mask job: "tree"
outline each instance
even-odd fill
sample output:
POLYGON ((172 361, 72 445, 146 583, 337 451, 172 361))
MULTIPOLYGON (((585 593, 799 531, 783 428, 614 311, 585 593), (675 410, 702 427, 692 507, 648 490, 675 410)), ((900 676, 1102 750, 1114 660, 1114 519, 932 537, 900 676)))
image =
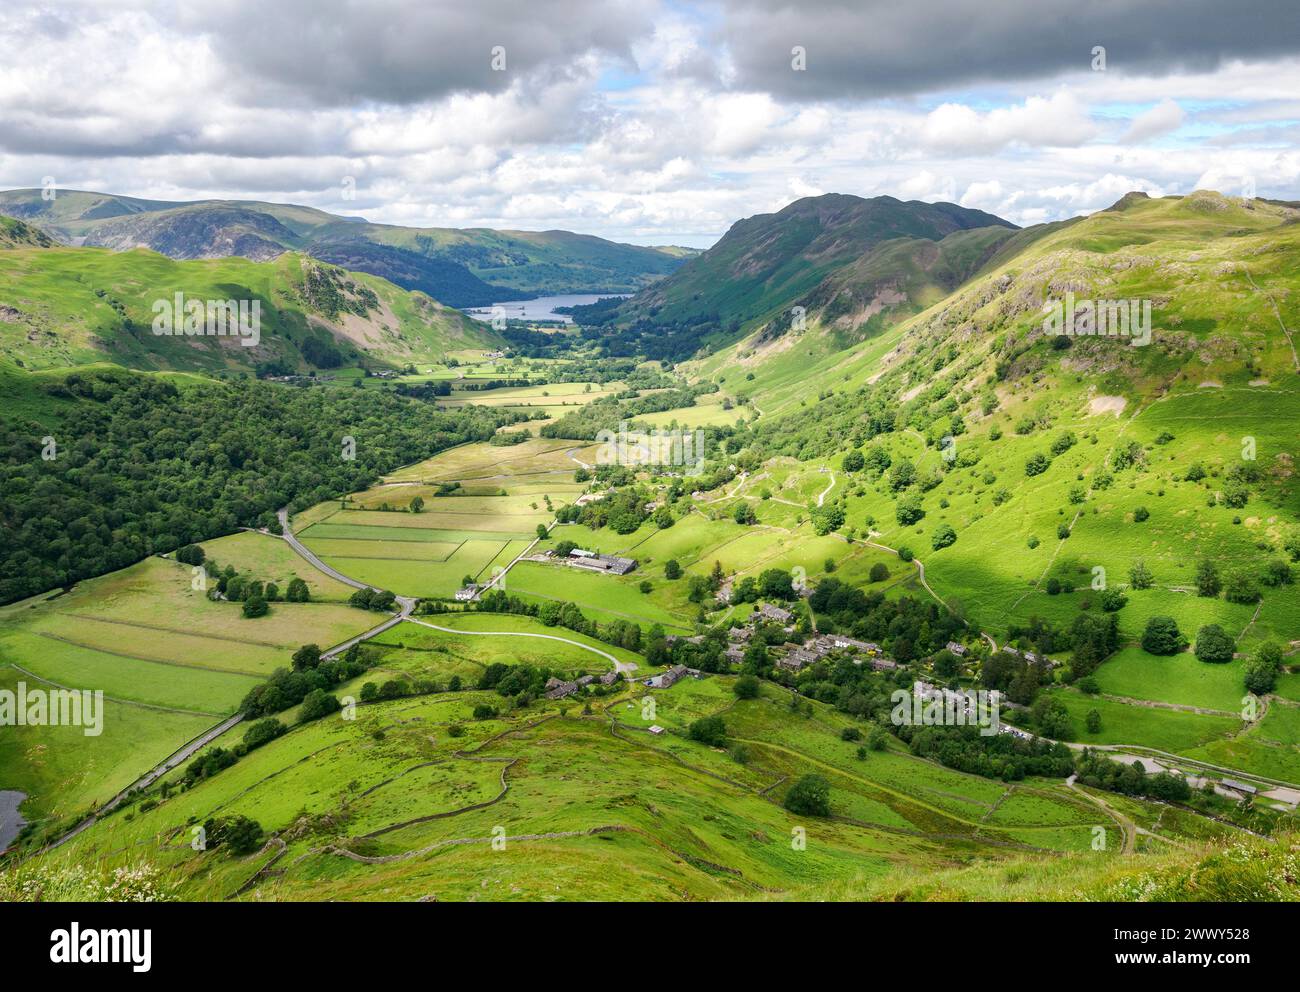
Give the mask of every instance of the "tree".
POLYGON ((425 504, 422 496, 416 495, 410 502, 410 512, 415 513, 420 513, 423 509, 425 504))
POLYGON ((722 718, 718 716, 710 716, 695 720, 690 724, 688 732, 691 739, 715 747, 726 747, 726 726, 722 718))
POLYGON ((1144 506, 1140 506, 1134 509, 1134 521, 1139 523, 1148 520, 1150 515, 1148 509, 1144 506))
POLYGON ((902 459, 890 468, 890 488, 896 492, 906 488, 914 483, 916 478, 916 471, 914 465, 906 459, 902 459))
POLYGON ((341 707, 339 700, 334 696, 327 693, 322 689, 312 689, 304 698, 300 710, 300 717, 303 722, 314 720, 328 715, 338 711, 341 707))
POLYGON ((845 472, 856 472, 861 470, 865 464, 865 459, 861 452, 857 450, 852 450, 843 457, 842 466, 845 472))
POLYGON ((1026 476, 1031 477, 1041 474, 1046 471, 1050 464, 1049 460, 1042 452, 1036 452, 1026 461, 1024 470, 1026 476))
POLYGON ((1229 573, 1224 584, 1224 597, 1230 602, 1245 604, 1256 603, 1260 598, 1260 592, 1255 579, 1250 573, 1243 569, 1238 569, 1229 573))
POLYGON ((1085 722, 1088 733, 1092 734, 1096 734, 1100 732, 1102 726, 1101 715, 1097 709, 1090 709, 1086 715, 1085 722))
POLYGON ((932 548, 936 551, 954 544, 957 539, 957 535, 954 529, 948 523, 941 523, 932 536, 932 548))
POLYGON ((907 492, 900 496, 895 506, 896 518, 900 525, 909 526, 917 522, 924 517, 925 513, 922 507, 920 495, 914 492, 907 492))
POLYGON ((1195 580, 1198 596, 1216 598, 1221 590, 1222 584, 1217 566, 1211 560, 1203 559, 1198 563, 1195 580))
POLYGON ((1142 590, 1151 588, 1155 582, 1152 574, 1142 559, 1136 559, 1129 570, 1129 577, 1132 588, 1136 590, 1142 590))
POLYGON ((882 562, 877 562, 870 567, 869 578, 870 582, 875 583, 884 581, 889 578, 890 573, 887 566, 882 562))
POLYGON ((306 602, 310 600, 310 593, 309 588, 304 580, 296 576, 289 583, 285 595, 285 599, 289 602, 306 602))
POLYGON ((743 500, 736 503, 733 512, 733 517, 736 523, 743 525, 751 525, 757 522, 757 517, 752 505, 743 500))
POLYGON ((545 540, 549 533, 545 524, 539 523, 536 527, 536 535, 538 540, 545 540))
POLYGON ((205 553, 202 547, 194 544, 189 544, 177 550, 176 555, 176 560, 182 563, 192 565, 201 565, 205 559, 205 553))
POLYGON ((263 838, 263 829, 258 822, 242 815, 238 815, 228 818, 209 818, 204 825, 204 836, 209 850, 224 846, 232 856, 244 856, 252 853, 261 847, 263 838))
POLYGON ((316 668, 320 664, 322 651, 317 644, 305 644, 295 651, 292 657, 292 666, 295 671, 304 671, 316 668))
POLYGON ((759 680, 753 674, 747 674, 739 677, 733 687, 733 691, 738 698, 747 700, 757 698, 759 694, 760 686, 759 680))
POLYGON ((678 562, 674 559, 670 559, 665 562, 664 571, 665 577, 670 580, 675 580, 681 577, 682 571, 678 562))
POLYGON ((1201 627, 1196 636, 1195 651, 1196 657, 1203 662, 1214 663, 1227 663, 1233 659, 1235 648, 1234 640, 1217 624, 1209 624, 1201 627))
POLYGON ((1124 607, 1128 601, 1127 597, 1122 590, 1111 588, 1102 590, 1100 597, 1100 604, 1104 612, 1116 612, 1124 607))
POLYGON ((801 777, 787 792, 783 803, 787 810, 799 815, 825 817, 830 815, 830 789, 828 781, 819 774, 809 774, 801 777))
POLYGON ((1267 695, 1275 690, 1278 675, 1277 671, 1255 660, 1247 664, 1244 674, 1244 687, 1250 692, 1258 696, 1267 695))
POLYGON ((1141 639, 1141 645, 1148 653, 1158 655, 1171 655, 1181 652, 1186 646, 1186 642, 1172 617, 1156 615, 1149 619, 1141 639))
POLYGON ((269 612, 269 608, 265 600, 261 596, 253 595, 247 598, 243 604, 242 611, 245 618, 256 618, 264 616, 269 612))

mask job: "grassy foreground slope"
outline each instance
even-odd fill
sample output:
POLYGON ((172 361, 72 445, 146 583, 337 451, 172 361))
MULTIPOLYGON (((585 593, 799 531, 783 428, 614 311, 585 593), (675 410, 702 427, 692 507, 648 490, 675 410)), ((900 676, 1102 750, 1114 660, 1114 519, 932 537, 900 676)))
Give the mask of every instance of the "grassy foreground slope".
MULTIPOLYGON (((21 681, 31 689, 62 687, 104 692, 103 733, 89 737, 76 727, 8 727, 0 738, 0 786, 28 794, 22 811, 29 821, 64 818, 108 799, 188 741, 235 712, 243 696, 278 667, 286 667, 293 652, 304 643, 337 644, 377 624, 377 616, 336 602, 274 603, 267 617, 244 618, 238 603, 214 602, 194 587, 191 567, 153 556, 134 566, 77 584, 70 592, 26 600, 0 609, 0 687, 14 690, 21 681)), ((289 562, 284 542, 267 535, 246 533, 203 543, 210 557, 249 576, 284 583, 295 574, 308 580, 316 593, 338 600, 341 592, 302 561, 289 562)))
POLYGON ((1097 809, 1047 782, 1007 786, 955 773, 901 753, 883 752, 861 761, 837 735, 847 719, 820 705, 811 716, 790 714, 778 694, 737 703, 724 676, 654 693, 664 736, 645 732, 643 690, 615 695, 585 716, 566 704, 539 702, 525 710, 475 720, 473 708, 500 700, 493 692, 444 693, 360 706, 353 720, 332 717, 299 726, 211 778, 108 817, 65 846, 16 869, 18 876, 79 864, 95 871, 146 865, 179 897, 214 899, 637 899, 732 898, 783 893, 814 881, 957 864, 1016 853, 1087 850, 1097 809), (258 854, 241 858, 191 850, 189 824, 242 813, 277 834, 258 854), (833 819, 796 817, 780 805, 785 790, 802 773, 815 770, 831 779, 833 819), (687 722, 708 713, 721 713, 752 754, 745 764, 685 737, 687 722), (807 833, 806 847, 791 842, 797 827, 807 833))

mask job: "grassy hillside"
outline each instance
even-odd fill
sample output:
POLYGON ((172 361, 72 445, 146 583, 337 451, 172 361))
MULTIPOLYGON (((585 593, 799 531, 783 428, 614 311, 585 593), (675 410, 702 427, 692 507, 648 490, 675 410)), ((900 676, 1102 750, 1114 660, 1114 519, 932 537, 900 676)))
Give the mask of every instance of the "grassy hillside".
POLYGON ((417 290, 453 306, 464 307, 550 294, 633 292, 675 270, 691 250, 632 246, 563 231, 531 232, 441 228, 408 228, 374 224, 308 207, 252 201, 156 201, 92 192, 60 190, 53 200, 44 199, 39 189, 0 191, 0 212, 40 227, 66 243, 126 250, 145 246, 174 259, 207 259, 237 256, 263 261, 297 250, 351 270, 378 275, 406 289, 417 290))
POLYGON ((211 260, 177 261, 144 249, 118 252, 86 248, 17 248, 0 252, 0 357, 24 368, 39 369, 107 361, 138 369, 246 370, 262 362, 279 361, 292 370, 359 364, 392 365, 436 360, 453 351, 496 346, 498 340, 488 327, 419 293, 409 293, 380 278, 344 270, 292 252, 263 263, 235 257, 211 260), (260 343, 251 347, 230 336, 161 336, 153 333, 156 300, 171 302, 179 291, 188 299, 261 301, 260 343))
POLYGON ((43 232, 32 226, 16 219, 8 217, 0 216, 0 249, 7 249, 25 247, 52 247, 57 243, 43 232))

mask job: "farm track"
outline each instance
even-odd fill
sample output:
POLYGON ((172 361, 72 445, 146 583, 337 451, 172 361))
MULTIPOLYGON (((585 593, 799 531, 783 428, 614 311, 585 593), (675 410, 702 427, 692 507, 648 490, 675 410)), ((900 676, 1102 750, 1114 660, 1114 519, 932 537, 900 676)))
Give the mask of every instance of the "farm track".
MULTIPOLYGON (((102 697, 107 701, 155 711, 191 716, 220 717, 221 713, 170 707, 106 695, 102 697)), ((12 667, 26 676, 44 684, 60 690, 78 693, 91 690, 77 689, 54 682, 28 670, 13 662, 9 662, 12 667)))
POLYGON ((285 645, 272 642, 241 638, 224 635, 183 630, 162 625, 97 617, 74 613, 56 612, 55 615, 129 627, 222 641, 244 645, 253 645, 283 650, 285 645))
POLYGON ((129 654, 87 644, 52 633, 41 631, 33 631, 35 635, 84 649, 129 660, 197 670, 264 678, 265 673, 239 669, 225 668, 152 658, 129 654))

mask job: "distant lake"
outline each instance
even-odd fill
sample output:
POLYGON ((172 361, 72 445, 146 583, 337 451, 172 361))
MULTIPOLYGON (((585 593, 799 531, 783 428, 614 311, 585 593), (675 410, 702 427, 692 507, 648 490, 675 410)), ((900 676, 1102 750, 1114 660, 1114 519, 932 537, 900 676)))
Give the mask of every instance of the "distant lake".
POLYGON ((0 852, 4 851, 16 838, 26 822, 18 812, 19 805, 26 797, 24 793, 11 790, 0 790, 0 852))
POLYGON ((566 314, 555 313, 553 308, 587 305, 594 303, 599 299, 612 297, 627 298, 630 294, 617 294, 611 293, 595 295, 587 294, 544 296, 528 300, 503 302, 486 307, 467 308, 464 312, 475 318, 486 321, 490 320, 494 309, 500 306, 507 320, 545 320, 572 323, 571 317, 566 314))

